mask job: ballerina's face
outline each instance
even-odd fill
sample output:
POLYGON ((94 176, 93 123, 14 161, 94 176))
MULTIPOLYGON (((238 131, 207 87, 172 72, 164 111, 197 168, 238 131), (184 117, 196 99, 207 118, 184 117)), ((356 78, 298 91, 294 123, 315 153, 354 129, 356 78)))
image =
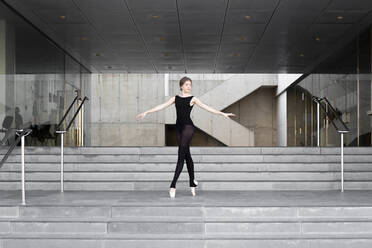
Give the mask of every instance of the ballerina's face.
POLYGON ((192 88, 192 82, 188 80, 189 81, 185 81, 185 82, 182 86, 181 88, 184 93, 190 93, 192 88))

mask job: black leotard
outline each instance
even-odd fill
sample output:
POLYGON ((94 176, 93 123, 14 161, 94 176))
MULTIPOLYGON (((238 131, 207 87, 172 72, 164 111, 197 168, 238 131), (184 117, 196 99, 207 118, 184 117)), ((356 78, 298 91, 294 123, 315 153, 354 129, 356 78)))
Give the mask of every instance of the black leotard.
POLYGON ((186 124, 189 124, 194 125, 190 117, 190 113, 194 105, 190 106, 190 103, 193 96, 185 97, 181 97, 177 95, 175 97, 175 105, 177 114, 176 127, 177 129, 182 130, 186 124))
POLYGON ((195 128, 193 123, 190 117, 190 113, 193 106, 190 106, 192 96, 186 97, 181 97, 177 95, 175 97, 175 105, 177 113, 176 129, 176 133, 178 146, 178 155, 177 164, 173 179, 171 183, 171 188, 176 188, 176 183, 183 168, 184 160, 186 160, 187 167, 190 181, 189 182, 190 187, 196 187, 197 185, 194 181, 194 164, 190 152, 190 142, 192 137, 194 133, 195 128))

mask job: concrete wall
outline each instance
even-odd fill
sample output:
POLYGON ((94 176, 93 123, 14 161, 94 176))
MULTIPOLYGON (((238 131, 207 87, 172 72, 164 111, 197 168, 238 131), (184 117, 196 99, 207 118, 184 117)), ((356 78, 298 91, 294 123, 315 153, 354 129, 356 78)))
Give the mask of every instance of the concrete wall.
MULTIPOLYGON (((137 114, 163 103, 176 94, 180 94, 179 87, 179 80, 186 74, 170 74, 168 79, 162 74, 92 74, 89 105, 90 111, 90 116, 87 124, 86 145, 93 146, 154 146, 177 145, 174 125, 176 120, 175 105, 171 105, 167 111, 175 112, 170 125, 165 126, 165 110, 149 113, 144 119, 138 121, 134 120, 137 114)), ((277 142, 276 121, 276 101, 275 97, 276 91, 274 87, 263 87, 223 110, 225 112, 231 112, 237 115, 236 121, 242 125, 255 130, 256 146, 275 146, 277 142)), ((233 76, 233 74, 192 74, 188 76, 193 80, 192 95, 200 96, 222 83, 227 79, 233 76)), ((223 144, 201 130, 197 129, 190 145, 199 146, 222 146, 223 144)))
MULTIPOLYGON (((172 133, 165 134, 164 110, 151 113, 147 115, 144 119, 137 121, 135 118, 137 114, 163 103, 176 94, 180 94, 179 87, 179 80, 185 75, 181 74, 170 74, 167 87, 164 74, 92 74, 89 105, 90 109, 90 116, 87 124, 86 145, 95 146, 157 146, 176 145, 175 132, 171 127, 166 130, 172 133)), ((232 75, 227 74, 218 76, 193 74, 188 76, 192 79, 193 83, 192 94, 197 96, 202 94, 221 83, 232 75)), ((194 145, 205 145, 205 143, 215 145, 220 145, 220 143, 199 130, 195 134, 194 145)), ((174 125, 176 120, 175 109, 175 105, 169 107, 174 113, 174 125)))
POLYGON ((234 119, 242 125, 254 131, 254 146, 275 146, 277 137, 276 118, 276 103, 275 99, 276 89, 273 87, 262 87, 253 93, 245 97, 222 111, 225 112, 229 112, 233 113, 237 115, 234 119))
POLYGON ((138 145, 145 146, 162 146, 165 144, 164 111, 159 111, 149 114, 143 119, 138 121, 135 119, 137 114, 149 109, 164 102, 164 74, 92 74, 90 99, 89 104, 91 115, 89 120, 86 119, 89 132, 86 145, 97 146, 134 146, 138 145))

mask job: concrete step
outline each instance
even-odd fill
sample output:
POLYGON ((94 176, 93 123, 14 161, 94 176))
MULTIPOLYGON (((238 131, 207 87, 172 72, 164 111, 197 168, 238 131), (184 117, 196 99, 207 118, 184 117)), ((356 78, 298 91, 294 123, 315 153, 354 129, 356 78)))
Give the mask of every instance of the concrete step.
MULTIPOLYGON (((302 154, 294 155, 252 155, 232 154, 228 155, 224 154, 214 155, 209 155, 205 154, 201 155, 192 155, 194 163, 204 162, 205 163, 244 163, 248 162, 261 163, 313 163, 322 162, 326 163, 333 162, 340 162, 340 155, 324 155, 310 154, 306 155, 302 154)), ((67 155, 69 154, 63 156, 65 162, 77 163, 81 161, 95 163, 99 162, 102 163, 118 162, 127 163, 135 163, 133 162, 142 163, 168 163, 172 162, 176 163, 177 159, 177 154, 167 155, 150 155, 146 154, 140 155, 105 155, 90 154, 78 155, 67 155)), ((25 161, 29 163, 42 162, 60 162, 60 157, 56 155, 50 155, 30 154, 25 157, 25 161)), ((372 161, 372 154, 368 155, 365 154, 361 155, 346 155, 343 161, 348 162, 367 163, 372 161)), ((10 155, 7 161, 10 162, 21 162, 21 155, 10 155)))
POLYGON ((239 248, 250 247, 254 248, 271 247, 307 248, 311 247, 326 248, 332 247, 343 248, 369 248, 372 244, 372 240, 368 237, 363 237, 351 239, 342 239, 330 238, 324 239, 311 237, 297 240, 290 237, 273 239, 262 237, 264 238, 247 237, 238 239, 226 239, 220 238, 212 239, 204 236, 203 239, 179 239, 171 240, 147 239, 140 240, 123 238, 117 237, 113 239, 83 239, 67 237, 63 238, 53 237, 50 238, 46 237, 35 239, 35 237, 25 238, 16 237, 9 239, 4 239, 2 248, 24 248, 26 243, 28 248, 48 248, 52 247, 57 248, 63 248, 67 247, 76 248, 114 248, 121 247, 136 248, 140 247, 147 248, 155 248, 172 247, 187 248, 191 247, 196 248, 229 248, 234 247, 239 248))
POLYGON ((196 222, 206 221, 207 222, 255 222, 259 221, 266 222, 296 222, 300 221, 311 222, 323 222, 372 221, 372 206, 262 206, 246 206, 222 205, 200 206, 202 205, 186 206, 182 205, 176 206, 160 205, 162 206, 140 206, 112 205, 100 205, 101 201, 97 200, 95 205, 50 205, 10 206, 0 206, 0 221, 19 221, 28 222, 37 220, 44 222, 52 221, 57 222, 61 221, 82 222, 97 221, 101 222, 118 221, 159 222, 177 222, 181 221, 196 222))
MULTIPOLYGON (((309 171, 305 172, 298 171, 286 172, 273 172, 269 171, 249 172, 244 171, 228 172, 215 172, 195 172, 195 177, 200 181, 207 181, 211 182, 216 181, 310 181, 329 181, 340 180, 341 176, 339 171, 330 172, 326 171, 316 172, 309 171)), ((134 181, 143 182, 147 182, 166 181, 173 177, 174 171, 162 172, 79 172, 76 171, 72 172, 65 172, 64 177, 66 181, 117 181, 121 182, 126 181, 130 182, 134 181)), ((60 178, 60 172, 28 172, 26 178, 27 182, 58 181, 60 178)), ((372 172, 358 171, 349 171, 344 174, 344 180, 349 181, 372 181, 372 172)), ((0 172, 0 181, 17 181, 21 180, 21 172, 0 172)), ((180 174, 180 179, 184 180, 188 180, 189 177, 187 172, 180 174)), ((187 170, 185 165, 185 170, 187 170)))
POLYGON ((0 235, 21 234, 52 234, 114 235, 118 234, 131 235, 162 235, 166 234, 179 235, 199 235, 205 232, 206 235, 221 235, 225 237, 241 235, 295 235, 299 236, 316 234, 323 235, 363 235, 372 234, 372 208, 363 206, 333 207, 329 206, 291 207, 286 206, 266 207, 231 206, 196 206, 192 207, 174 206, 143 207, 138 206, 34 206, 1 206, 0 225, 0 235))
POLYGON ((93 220, 81 221, 64 220, 52 221, 41 220, 25 221, 16 221, 8 222, 0 221, 0 239, 23 239, 27 238, 40 239, 85 239, 90 240, 94 239, 105 240, 122 239, 143 240, 147 239, 164 240, 190 239, 199 240, 221 240, 239 239, 243 240, 260 239, 285 239, 300 240, 309 238, 316 239, 372 239, 371 234, 372 234, 371 221, 366 219, 360 219, 353 221, 325 220, 319 221, 299 220, 290 222, 288 221, 259 221, 261 220, 250 221, 230 222, 226 220, 215 222, 206 220, 197 222, 179 221, 180 222, 160 221, 149 222, 131 221, 104 221, 98 222, 93 220))
POLYGON ((193 197, 180 192, 175 199, 170 199, 166 191, 164 194, 151 192, 136 193, 130 192, 70 192, 66 193, 34 191, 29 192, 27 205, 21 205, 14 201, 19 196, 19 192, 0 192, 0 248, 33 247, 97 247, 101 248, 114 247, 192 247, 272 247, 359 247, 369 247, 372 243, 372 199, 370 191, 341 193, 332 191, 320 192, 307 191, 291 192, 287 191, 277 192, 257 192, 235 191, 222 193, 218 192, 210 192, 193 197))
MULTIPOLYGON (((202 191, 229 190, 233 191, 238 190, 254 191, 277 190, 340 190, 341 188, 340 181, 336 180, 332 181, 276 181, 235 181, 198 181, 199 183, 197 190, 202 191)), ((171 178, 166 181, 151 181, 147 182, 131 181, 114 182, 108 181, 75 181, 73 182, 69 181, 65 182, 64 187, 66 191, 144 191, 161 190, 166 191, 170 188, 171 178)), ((59 181, 40 181, 34 182, 26 182, 26 190, 40 190, 47 191, 51 190, 55 191, 60 189, 60 185, 59 181)), ((372 181, 344 181, 344 190, 370 190, 372 187, 372 181)), ((0 190, 21 190, 21 184, 17 181, 0 181, 0 190)), ((177 189, 189 191, 189 181, 180 179, 177 183, 177 189)))
MULTIPOLYGON (((190 149, 191 154, 260 154, 265 155, 280 154, 278 155, 287 154, 293 155, 298 154, 340 154, 340 147, 320 147, 322 148, 314 147, 198 147, 192 146, 190 149)), ((150 154, 169 154, 171 155, 177 153, 178 147, 174 146, 164 147, 154 147, 151 146, 147 147, 65 147, 64 150, 65 154, 120 154, 118 155, 127 154, 137 155, 150 154)), ((60 147, 31 147, 25 146, 25 154, 45 154, 60 155, 60 147)), ((372 153, 372 147, 345 147, 343 152, 347 155, 348 154, 358 155, 367 154, 367 155, 372 153)), ((0 154, 6 154, 7 148, 5 147, 0 147, 0 154)), ((20 148, 16 147, 12 154, 20 154, 20 148)))
MULTIPOLYGON (((262 171, 275 172, 299 172, 310 171, 318 172, 322 171, 327 172, 340 172, 340 163, 336 162, 324 163, 320 162, 316 163, 253 163, 247 162, 245 163, 202 163, 194 164, 198 172, 258 172, 262 171)), ((174 171, 175 166, 175 162, 167 163, 83 163, 85 162, 77 163, 64 162, 64 172, 165 172, 174 171)), ((26 163, 26 168, 28 172, 60 172, 60 162, 46 163, 26 163)), ((372 172, 372 163, 363 163, 349 162, 344 164, 344 171, 357 172, 372 172)), ((20 162, 9 162, 4 164, 0 172, 20 172, 20 162)))
MULTIPOLYGON (((259 147, 192 147, 195 175, 200 184, 198 189, 202 190, 336 190, 340 188, 340 161, 339 148, 259 147)), ((76 148, 68 147, 64 156, 65 166, 65 190, 100 190, 104 191, 139 190, 159 190, 168 189, 173 176, 177 158, 177 147, 82 147, 76 148)), ((26 188, 33 190, 58 190, 60 177, 60 156, 58 147, 26 147, 26 188)), ((345 165, 344 170, 345 190, 372 189, 372 148, 345 148, 345 165)), ((0 171, 0 190, 20 190, 20 156, 18 147, 15 152, 0 171)), ((178 181, 180 186, 188 188, 188 177, 186 163, 178 181)))

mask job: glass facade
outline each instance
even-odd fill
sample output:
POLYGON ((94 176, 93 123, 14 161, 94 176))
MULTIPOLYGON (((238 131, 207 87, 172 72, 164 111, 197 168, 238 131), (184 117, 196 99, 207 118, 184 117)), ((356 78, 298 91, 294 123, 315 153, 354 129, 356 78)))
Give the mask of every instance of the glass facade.
MULTIPOLYGON (((139 122, 135 120, 136 115, 166 101, 172 96, 179 93, 179 80, 183 74, 93 74, 37 29, 0 2, 0 117, 2 125, 0 135, 0 145, 10 145, 15 138, 15 129, 30 128, 34 131, 26 139, 26 144, 34 146, 58 146, 60 140, 55 131, 64 114, 77 95, 80 97, 89 96, 90 100, 87 105, 84 116, 79 114, 65 138, 65 145, 70 146, 82 145, 81 133, 84 128, 84 146, 177 146, 174 125, 176 118, 174 109, 151 114, 139 122)), ((351 131, 344 138, 346 146, 368 146, 372 145, 371 132, 371 29, 360 31, 355 39, 336 51, 316 67, 313 72, 300 82, 287 90, 287 103, 284 109, 287 122, 283 129, 287 131, 284 138, 288 146, 316 146, 318 141, 317 120, 317 106, 312 97, 327 97, 351 131)), ((193 74, 193 95, 200 96, 207 95, 205 103, 213 107, 221 105, 220 111, 235 113, 236 117, 231 118, 235 123, 224 123, 215 116, 203 115, 204 119, 197 129, 191 145, 196 146, 227 146, 234 143, 224 134, 229 133, 235 140, 244 139, 250 142, 241 142, 242 146, 276 146, 279 133, 277 119, 283 109, 277 104, 276 85, 266 85, 238 98, 231 97, 231 103, 224 104, 208 99, 208 93, 229 81, 232 86, 228 90, 230 95, 239 95, 233 87, 235 81, 230 79, 240 74, 193 74)), ((320 114, 320 146, 340 146, 339 136, 323 110, 320 114)), ((73 106, 61 128, 66 128, 81 102, 79 99, 73 106)), ((221 92, 217 92, 213 95, 221 98, 221 92)))
MULTIPOLYGON (((55 133, 58 124, 66 110, 77 94, 84 96, 86 87, 89 87, 90 72, 39 31, 0 2, 0 117, 2 125, 0 135, 1 145, 10 145, 15 138, 15 129, 30 128, 34 131, 26 139, 26 145, 39 146, 57 146, 60 140, 55 133)), ((77 130, 81 129, 80 121, 75 121, 74 125, 66 136, 65 144, 72 146, 78 145, 77 130)), ((71 112, 66 119, 66 124, 72 118, 72 114, 78 108, 76 103, 71 112)))
MULTIPOLYGON (((312 96, 321 97, 326 97, 350 130, 345 136, 344 141, 344 146, 371 146, 371 45, 371 28, 359 33, 357 37, 351 42, 333 54, 322 63, 308 76, 298 84, 288 89, 288 102, 287 137, 289 146, 317 146, 317 108, 316 103, 312 100, 312 96)), ((320 114, 320 146, 340 146, 340 137, 330 120, 326 116, 325 112, 321 109, 320 114)), ((330 108, 327 104, 325 108, 330 108)))

